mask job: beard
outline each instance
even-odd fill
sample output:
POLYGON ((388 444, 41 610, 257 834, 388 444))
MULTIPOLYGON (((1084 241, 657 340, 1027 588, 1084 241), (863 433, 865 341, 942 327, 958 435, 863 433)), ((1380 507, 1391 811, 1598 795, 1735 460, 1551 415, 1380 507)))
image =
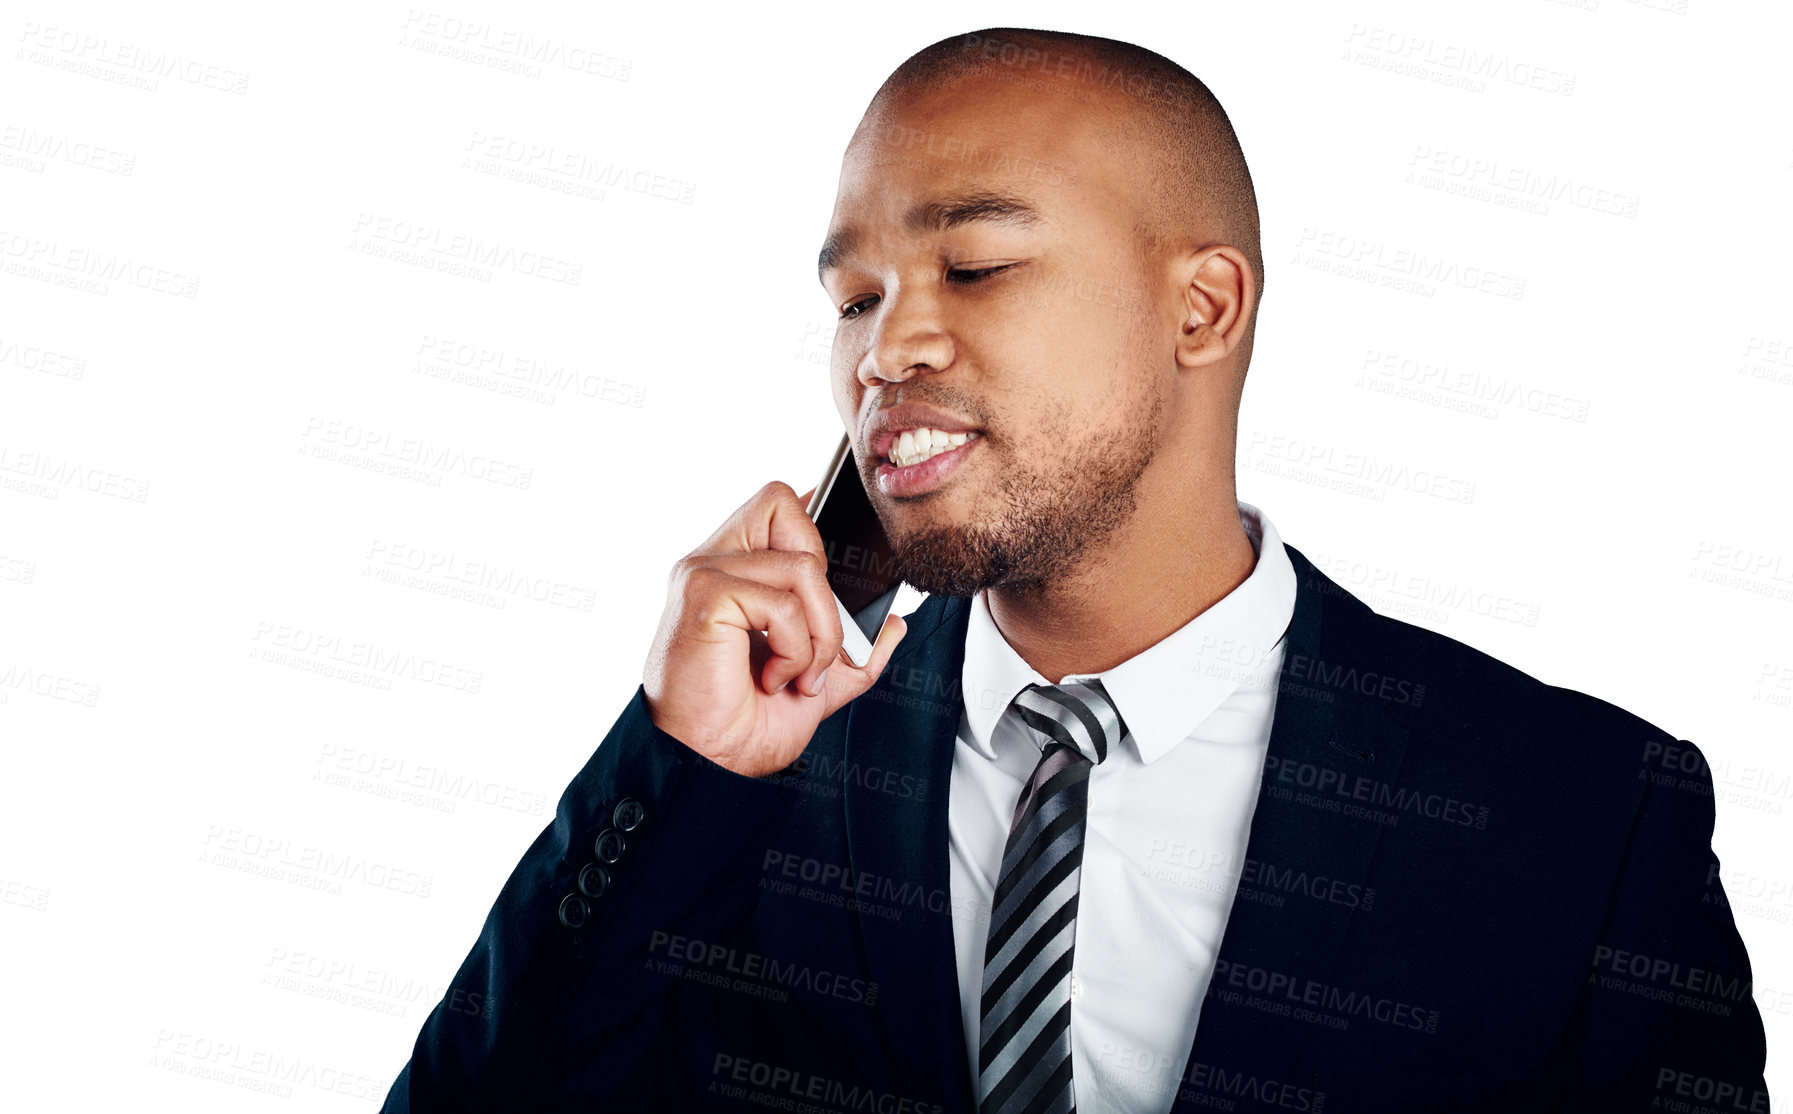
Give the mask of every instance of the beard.
MULTIPOLYGON (((1068 575, 1135 514, 1138 481, 1155 456, 1160 439, 1164 398, 1156 396, 1142 420, 1130 423, 1117 434, 1089 433, 1085 424, 1066 413, 1039 440, 1055 450, 1036 454, 1004 447, 1003 459, 986 462, 986 472, 998 475, 998 491, 977 494, 978 503, 965 523, 892 530, 888 516, 883 516, 898 574, 915 589, 933 596, 968 597, 990 588, 1032 595, 1068 575), (1079 428, 1086 433, 1082 439, 1073 438, 1079 428)), ((944 509, 956 494, 949 489, 913 500, 917 509, 937 500, 944 509)))

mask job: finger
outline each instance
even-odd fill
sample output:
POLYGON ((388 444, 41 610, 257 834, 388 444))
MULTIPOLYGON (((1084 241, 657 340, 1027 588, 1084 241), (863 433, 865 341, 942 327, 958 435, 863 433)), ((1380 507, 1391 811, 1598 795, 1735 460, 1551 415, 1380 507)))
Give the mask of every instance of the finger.
POLYGON ((710 567, 698 567, 687 578, 687 613, 694 616, 695 637, 706 642, 735 637, 735 631, 751 637, 750 631, 763 631, 772 656, 761 669, 760 684, 767 693, 775 692, 812 665, 816 653, 800 601, 792 592, 710 567))
POLYGON ((773 548, 792 550, 812 549, 821 553, 821 539, 807 513, 805 504, 788 484, 781 481, 773 481, 766 484, 728 517, 691 555, 696 556, 730 553, 741 553, 773 548))
POLYGON ((832 592, 825 579, 827 553, 818 529, 790 487, 781 481, 774 481, 763 488, 747 519, 749 547, 753 550, 774 550, 812 553, 821 560, 824 574, 816 585, 801 592, 811 619, 811 632, 817 641, 815 666, 802 680, 805 695, 818 695, 820 675, 835 658, 844 642, 844 633, 832 592))
POLYGON ((762 505, 763 513, 752 516, 748 522, 753 531, 749 539, 752 548, 805 551, 826 557, 823 541, 813 520, 808 516, 805 501, 799 499, 787 484, 775 482, 768 486, 766 497, 762 505))
POLYGON ((799 497, 807 513, 810 508, 810 501, 817 489, 812 487, 810 490, 799 497))
POLYGON ((874 644, 872 654, 863 668, 855 666, 844 656, 830 667, 824 682, 826 704, 824 718, 832 714, 842 706, 871 688, 877 681, 895 649, 906 633, 907 623, 902 616, 893 614, 887 617, 874 644))
POLYGON ((844 633, 832 590, 827 582, 825 568, 813 555, 791 551, 763 550, 744 554, 727 554, 699 558, 702 567, 714 568, 734 576, 757 581, 793 592, 802 605, 805 622, 812 641, 812 664, 797 681, 803 695, 815 695, 815 680, 834 658, 844 639, 844 633))

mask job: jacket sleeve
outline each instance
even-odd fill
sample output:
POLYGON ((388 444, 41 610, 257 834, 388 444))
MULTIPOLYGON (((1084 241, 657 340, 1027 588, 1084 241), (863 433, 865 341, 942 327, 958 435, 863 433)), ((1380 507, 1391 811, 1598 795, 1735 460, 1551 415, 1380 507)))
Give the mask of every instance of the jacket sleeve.
POLYGON ((582 1065, 608 1082, 589 1106, 640 1104, 648 1086, 657 1034, 679 980, 653 972, 653 956, 675 937, 715 940, 747 922, 758 896, 755 850, 769 845, 791 812, 794 791, 782 776, 751 779, 711 762, 653 725, 639 684, 631 701, 560 799, 554 818, 532 843, 498 894, 479 935, 444 995, 421 1026, 409 1062, 395 1079, 382 1109, 390 1114, 524 1109, 545 1051, 574 1029, 582 1065))
POLYGON ((1638 777, 1644 785, 1603 933, 1593 957, 1582 1028, 1566 1085, 1565 1111, 1596 1111, 1715 1108, 1745 1114, 1770 1110, 1764 1075, 1766 1049, 1763 1023, 1753 997, 1750 962, 1725 895, 1719 863, 1709 846, 1715 819, 1713 782, 1704 758, 1694 744, 1665 738, 1642 743, 1638 777))

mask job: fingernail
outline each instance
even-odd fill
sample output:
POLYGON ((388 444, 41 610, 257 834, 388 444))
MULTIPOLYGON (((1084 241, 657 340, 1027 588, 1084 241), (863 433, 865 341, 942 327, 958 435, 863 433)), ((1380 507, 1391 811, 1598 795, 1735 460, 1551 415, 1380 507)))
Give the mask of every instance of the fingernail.
POLYGON ((824 686, 825 678, 828 670, 826 667, 817 677, 815 682, 813 695, 820 695, 824 690, 824 686))

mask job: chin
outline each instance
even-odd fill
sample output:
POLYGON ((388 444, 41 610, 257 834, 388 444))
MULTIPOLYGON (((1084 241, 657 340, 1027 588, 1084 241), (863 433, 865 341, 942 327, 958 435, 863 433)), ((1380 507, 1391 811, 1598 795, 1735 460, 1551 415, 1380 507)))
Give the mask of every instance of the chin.
POLYGON ((913 529, 892 538, 893 555, 900 578, 913 588, 932 596, 969 597, 986 588, 1001 586, 1014 578, 1014 567, 1009 555, 985 533, 975 527, 959 525, 913 529))

